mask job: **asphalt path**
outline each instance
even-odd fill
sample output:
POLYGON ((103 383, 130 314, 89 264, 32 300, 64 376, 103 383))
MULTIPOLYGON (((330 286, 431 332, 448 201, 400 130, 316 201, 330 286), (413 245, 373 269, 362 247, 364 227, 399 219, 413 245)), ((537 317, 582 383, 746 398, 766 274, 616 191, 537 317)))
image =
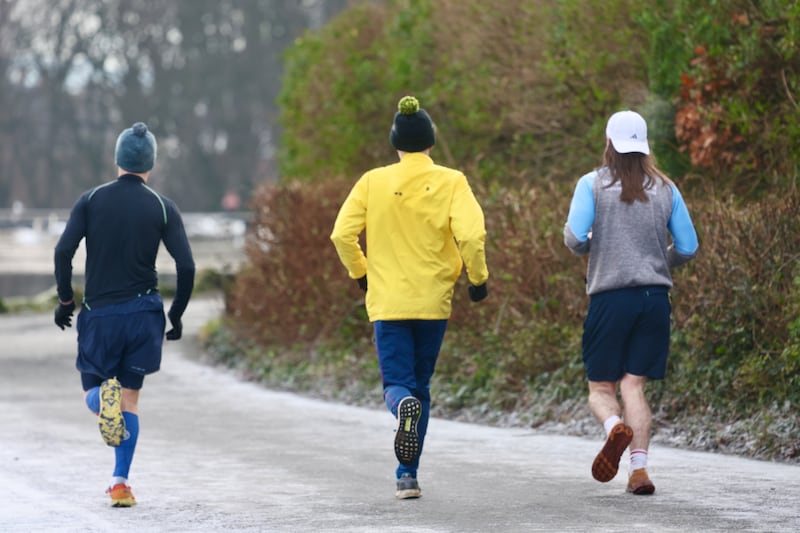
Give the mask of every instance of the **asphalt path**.
POLYGON ((591 479, 590 465, 602 442, 597 440, 546 434, 528 429, 503 429, 432 419, 419 478, 424 497, 400 502, 394 498, 393 419, 376 403, 374 408, 352 407, 269 390, 240 379, 229 371, 198 363, 192 338, 207 319, 221 312, 218 299, 193 300, 185 318, 185 340, 167 343, 161 372, 147 378, 140 400, 141 432, 130 480, 139 505, 128 509, 110 508, 104 492, 113 468, 113 451, 101 442, 95 419, 84 406, 77 372, 74 368, 75 331, 58 331, 48 313, 0 317, 0 530, 41 532, 134 531, 404 532, 641 531, 800 531, 800 467, 656 446, 651 447, 650 472, 657 489, 652 497, 625 494, 627 457, 617 478, 603 485, 591 479))

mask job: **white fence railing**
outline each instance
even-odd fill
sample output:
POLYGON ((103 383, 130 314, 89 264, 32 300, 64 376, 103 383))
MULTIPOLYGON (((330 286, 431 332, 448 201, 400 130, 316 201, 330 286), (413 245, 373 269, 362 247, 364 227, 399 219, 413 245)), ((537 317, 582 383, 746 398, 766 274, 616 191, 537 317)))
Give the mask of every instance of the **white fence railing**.
MULTIPOLYGON (((15 213, 8 209, 0 209, 0 298, 36 294, 53 284, 54 247, 65 226, 69 210, 26 210, 22 213, 15 213)), ((245 212, 221 212, 217 213, 184 213, 183 220, 190 240, 197 270, 210 269, 224 271, 237 271, 244 257, 243 252, 247 222, 249 214, 245 212)), ((156 267, 160 278, 168 279, 174 276, 174 262, 163 247, 158 256, 156 267)), ((84 273, 85 248, 82 242, 73 258, 73 271, 77 283, 84 273)))

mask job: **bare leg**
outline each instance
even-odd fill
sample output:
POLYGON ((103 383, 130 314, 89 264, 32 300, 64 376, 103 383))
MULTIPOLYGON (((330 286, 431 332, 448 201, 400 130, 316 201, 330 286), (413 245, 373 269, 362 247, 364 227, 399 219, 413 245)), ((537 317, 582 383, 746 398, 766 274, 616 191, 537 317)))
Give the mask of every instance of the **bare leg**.
POLYGON ((610 382, 589 381, 589 397, 588 402, 590 410, 597 420, 602 424, 610 417, 615 415, 619 417, 622 413, 621 408, 616 396, 616 382, 610 382))
MULTIPOLYGON (((618 423, 612 428, 606 428, 609 432, 605 444, 596 457, 592 465, 592 474, 595 479, 601 482, 607 482, 614 478, 618 471, 620 458, 630 443, 633 432, 631 428, 624 424, 618 423)), ((616 394, 616 382, 595 382, 589 381, 589 407, 598 421, 602 424, 611 417, 619 417, 621 410, 616 394)))
POLYGON ((645 385, 647 381, 647 377, 625 374, 620 382, 620 389, 624 410, 624 420, 633 430, 633 438, 630 448, 647 450, 649 445, 652 417, 650 408, 645 395, 645 385))
POLYGON ((631 453, 631 472, 626 490, 636 495, 647 495, 655 493, 655 487, 646 472, 647 452, 649 444, 652 415, 645 394, 646 377, 629 374, 625 374, 620 383, 620 389, 624 408, 625 420, 633 429, 633 438, 630 445, 631 453))

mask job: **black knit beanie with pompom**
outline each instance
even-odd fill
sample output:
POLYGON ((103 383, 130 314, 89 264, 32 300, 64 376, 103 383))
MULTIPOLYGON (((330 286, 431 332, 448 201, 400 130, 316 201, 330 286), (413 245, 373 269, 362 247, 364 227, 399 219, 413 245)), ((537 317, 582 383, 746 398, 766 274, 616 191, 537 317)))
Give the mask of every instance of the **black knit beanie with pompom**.
POLYGON ((396 149, 406 152, 420 152, 432 147, 435 143, 434 125, 426 111, 420 108, 418 100, 412 96, 404 96, 398 103, 398 111, 395 115, 390 134, 390 142, 396 149))

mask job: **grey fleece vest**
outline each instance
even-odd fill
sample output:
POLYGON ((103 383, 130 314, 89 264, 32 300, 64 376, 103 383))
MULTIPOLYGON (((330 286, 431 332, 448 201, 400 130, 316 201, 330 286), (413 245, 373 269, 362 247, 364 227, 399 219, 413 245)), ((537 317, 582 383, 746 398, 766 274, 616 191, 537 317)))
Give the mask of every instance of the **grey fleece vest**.
POLYGON ((589 253, 586 291, 590 295, 619 288, 654 285, 672 287, 672 277, 669 270, 690 259, 673 250, 668 237, 668 225, 672 210, 672 190, 670 185, 657 179, 654 186, 647 191, 649 202, 638 201, 628 204, 620 200, 621 182, 608 187, 612 179, 607 171, 601 171, 594 181, 593 190, 595 205, 595 215, 590 239, 583 243, 579 242, 569 229, 565 228, 565 243, 577 254, 589 253))

